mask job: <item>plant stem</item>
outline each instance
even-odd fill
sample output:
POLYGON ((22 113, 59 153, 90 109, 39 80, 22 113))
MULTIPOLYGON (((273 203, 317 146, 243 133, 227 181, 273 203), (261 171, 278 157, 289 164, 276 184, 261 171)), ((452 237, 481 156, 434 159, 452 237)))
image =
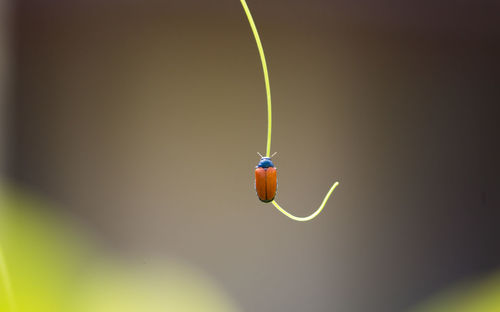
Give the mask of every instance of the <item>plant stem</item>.
POLYGON ((316 211, 310 215, 306 217, 298 217, 291 214, 278 205, 277 201, 272 201, 272 203, 278 210, 291 219, 295 220, 296 221, 301 221, 303 222, 308 221, 313 219, 322 211, 334 189, 339 185, 339 182, 335 182, 330 189, 319 208, 316 211))
POLYGON ((267 144, 266 151, 266 157, 270 157, 271 149, 271 142, 272 120, 272 112, 271 95, 269 79, 267 65, 263 48, 258 32, 250 11, 245 1, 246 0, 240 0, 247 17, 255 39, 259 53, 262 65, 265 83, 266 94, 267 98, 268 118, 267 144))
MULTIPOLYGON (((266 93, 267 97, 268 119, 267 145, 266 150, 266 157, 270 157, 271 149, 271 141, 272 119, 272 115, 271 94, 268 73, 267 65, 263 48, 258 32, 250 11, 247 5, 245 0, 240 0, 247 17, 255 39, 259 53, 262 65, 265 83, 266 93)), ((281 207, 277 202, 273 200, 272 203, 278 210, 288 217, 296 221, 308 221, 314 218, 322 211, 334 189, 338 186, 339 182, 335 182, 330 189, 319 208, 315 212, 310 215, 306 217, 297 217, 291 214, 281 207)))

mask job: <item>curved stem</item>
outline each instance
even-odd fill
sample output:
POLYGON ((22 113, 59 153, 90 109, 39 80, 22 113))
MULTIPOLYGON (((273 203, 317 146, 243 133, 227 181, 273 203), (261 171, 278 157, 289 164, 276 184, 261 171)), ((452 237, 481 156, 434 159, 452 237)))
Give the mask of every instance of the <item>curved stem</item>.
POLYGON ((16 311, 16 307, 14 297, 12 286, 9 276, 6 262, 3 253, 2 246, 0 246, 0 278, 2 279, 3 287, 5 290, 9 308, 9 311, 14 312, 16 311))
POLYGON ((267 98, 268 118, 267 146, 266 149, 266 157, 270 157, 271 147, 272 116, 271 95, 270 86, 268 72, 266 61, 262 44, 255 24, 249 9, 245 1, 246 0, 240 0, 247 17, 255 39, 259 53, 262 65, 265 83, 266 94, 267 98))
POLYGON ((328 200, 334 190, 339 184, 339 182, 335 182, 330 189, 320 206, 315 212, 310 215, 306 217, 298 217, 291 214, 285 210, 280 206, 279 206, 277 202, 273 200, 272 203, 278 210, 291 219, 295 220, 296 221, 302 221, 302 222, 311 220, 315 218, 322 211, 328 200))
MULTIPOLYGON (((247 5, 245 0, 240 0, 247 17, 255 39, 259 53, 262 65, 265 83, 266 93, 267 97, 268 119, 267 148, 266 146, 266 157, 270 157, 271 145, 272 116, 271 96, 267 65, 261 41, 255 24, 249 9, 247 5)), ((308 221, 314 218, 322 211, 334 189, 338 186, 339 182, 335 182, 330 189, 319 208, 312 214, 306 217, 298 217, 291 214, 281 207, 277 202, 273 200, 272 203, 278 210, 288 217, 296 221, 308 221)))

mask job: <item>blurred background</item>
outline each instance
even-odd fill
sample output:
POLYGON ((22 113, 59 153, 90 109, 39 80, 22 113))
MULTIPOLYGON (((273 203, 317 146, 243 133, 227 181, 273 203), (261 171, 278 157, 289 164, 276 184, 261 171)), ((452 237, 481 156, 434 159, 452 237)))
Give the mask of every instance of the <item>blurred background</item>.
MULTIPOLYGON (((2 244, 20 311, 488 311, 500 311, 500 225, 500 165, 498 116, 500 64, 500 3, 496 1, 407 1, 248 0, 266 51, 273 97, 273 146, 279 181, 277 201, 296 215, 305 216, 315 210, 333 181, 341 181, 322 214, 310 223, 295 223, 256 199, 252 172, 265 148, 267 117, 263 76, 255 43, 239 0, 204 1, 184 0, 73 0, 1 0, 0 5, 0 154, 2 178, 2 244)), ((7 312, 5 294, 1 303, 7 312)))

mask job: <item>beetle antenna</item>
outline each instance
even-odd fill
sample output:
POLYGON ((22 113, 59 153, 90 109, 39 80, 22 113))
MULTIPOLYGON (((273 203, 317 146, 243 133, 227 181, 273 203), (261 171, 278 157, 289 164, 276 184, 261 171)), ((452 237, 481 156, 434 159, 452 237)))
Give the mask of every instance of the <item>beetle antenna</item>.
POLYGON ((257 153, 262 159, 263 157, 258 151, 257 153))
POLYGON ((277 153, 278 152, 274 152, 270 157, 270 158, 274 157, 277 153))

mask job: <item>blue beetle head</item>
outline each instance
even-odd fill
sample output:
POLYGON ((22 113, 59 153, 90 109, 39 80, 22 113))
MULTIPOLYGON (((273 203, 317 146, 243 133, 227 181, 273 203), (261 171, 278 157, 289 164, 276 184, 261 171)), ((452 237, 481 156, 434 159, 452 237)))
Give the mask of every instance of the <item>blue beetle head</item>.
POLYGON ((274 165, 270 158, 271 157, 262 157, 257 167, 265 168, 274 167, 274 165))

